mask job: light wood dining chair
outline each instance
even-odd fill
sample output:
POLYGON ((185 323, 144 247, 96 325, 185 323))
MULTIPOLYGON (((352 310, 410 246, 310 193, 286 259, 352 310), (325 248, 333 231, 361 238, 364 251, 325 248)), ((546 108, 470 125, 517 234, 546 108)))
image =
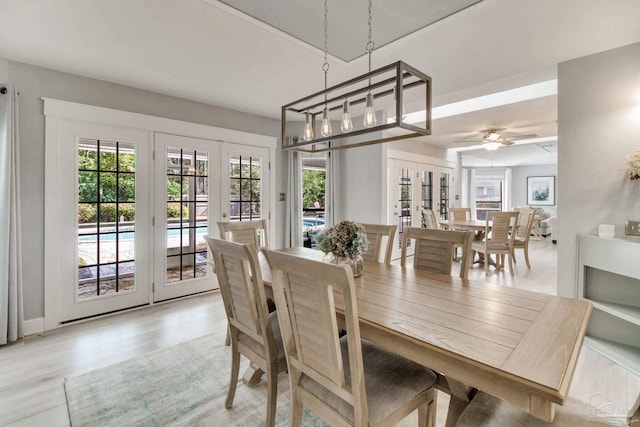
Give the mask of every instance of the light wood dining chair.
POLYGON ((452 221, 467 221, 471 220, 471 209, 469 208, 455 208, 451 207, 453 208, 449 208, 449 212, 450 216, 449 220, 452 221))
POLYGON ((220 289, 229 325, 232 356, 230 383, 225 405, 227 409, 231 408, 234 400, 240 365, 240 355, 244 356, 254 365, 267 374, 267 403, 266 426, 273 427, 275 422, 278 373, 286 371, 287 367, 277 315, 269 312, 256 248, 250 245, 220 240, 204 236, 213 254, 220 289))
POLYGON ((516 264, 515 250, 522 249, 524 253, 526 263, 528 268, 531 268, 529 259, 528 250, 529 242, 534 222, 535 211, 530 209, 519 209, 520 214, 518 218, 518 225, 515 238, 513 244, 513 260, 516 264))
POLYGON ((258 249, 269 246, 267 228, 267 223, 265 219, 258 220, 225 222, 217 222, 221 239, 251 245, 258 249))
POLYGON ((406 266, 407 249, 411 240, 415 240, 413 267, 419 270, 431 271, 444 274, 451 275, 453 261, 456 247, 462 247, 462 254, 460 258, 461 263, 459 276, 462 278, 467 278, 472 258, 471 253, 471 244, 473 237, 473 233, 469 231, 437 230, 414 227, 407 227, 404 231, 402 240, 401 259, 401 265, 406 266))
POLYGON ((433 210, 429 209, 422 209, 422 216, 423 228, 432 229, 440 229, 440 226, 435 213, 433 210))
POLYGON ((362 223, 367 235, 370 244, 366 253, 362 255, 365 260, 371 260, 377 262, 380 260, 380 253, 382 252, 383 240, 386 236, 386 248, 383 259, 385 264, 390 264, 396 230, 398 225, 367 224, 362 223))
POLYGON ((394 424, 418 408, 419 426, 435 425, 435 388, 436 376, 431 370, 361 339, 354 281, 351 271, 346 266, 329 264, 275 251, 264 250, 271 267, 273 286, 289 370, 291 401, 291 426, 301 426, 304 405, 333 426, 388 426, 394 424), (344 305, 344 322, 347 334, 339 339, 334 294, 339 296, 344 305))
POLYGON ((515 237, 519 212, 503 212, 489 211, 487 214, 485 230, 485 239, 482 241, 472 241, 472 254, 478 252, 484 254, 484 265, 485 273, 488 274, 489 270, 490 254, 496 254, 496 268, 504 268, 504 256, 508 257, 510 272, 511 276, 514 276, 513 259, 513 244, 515 237))
MULTIPOLYGON (((228 222, 217 222, 221 239, 244 244, 250 245, 259 250, 263 247, 268 247, 268 243, 267 224, 265 219, 260 220, 238 221, 228 222)), ((230 337, 228 332, 225 342, 226 346, 230 345, 230 337)), ((268 302, 273 306, 273 301, 268 302)))

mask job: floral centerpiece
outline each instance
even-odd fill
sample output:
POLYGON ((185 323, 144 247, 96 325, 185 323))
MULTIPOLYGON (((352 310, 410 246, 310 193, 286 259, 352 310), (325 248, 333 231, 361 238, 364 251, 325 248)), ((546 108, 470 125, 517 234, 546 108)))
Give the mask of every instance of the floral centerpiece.
POLYGON ((640 150, 626 156, 627 166, 624 170, 628 175, 631 180, 640 179, 640 150))
POLYGON ((350 264, 355 277, 361 276, 363 267, 362 256, 367 251, 369 244, 364 227, 360 224, 350 221, 343 221, 338 224, 329 228, 325 228, 321 230, 313 236, 317 247, 326 254, 330 253, 334 256, 332 262, 339 263, 350 264))

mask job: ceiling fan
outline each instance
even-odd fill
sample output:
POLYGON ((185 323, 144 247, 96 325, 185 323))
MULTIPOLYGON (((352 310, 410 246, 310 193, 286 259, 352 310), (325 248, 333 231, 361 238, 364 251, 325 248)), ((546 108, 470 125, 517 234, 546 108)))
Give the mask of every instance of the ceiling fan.
POLYGON ((478 131, 482 135, 481 139, 465 139, 452 141, 455 143, 481 143, 484 149, 491 151, 496 150, 501 146, 506 146, 513 145, 516 141, 526 139, 537 137, 537 134, 513 134, 505 135, 501 133, 507 129, 502 128, 494 128, 478 131))

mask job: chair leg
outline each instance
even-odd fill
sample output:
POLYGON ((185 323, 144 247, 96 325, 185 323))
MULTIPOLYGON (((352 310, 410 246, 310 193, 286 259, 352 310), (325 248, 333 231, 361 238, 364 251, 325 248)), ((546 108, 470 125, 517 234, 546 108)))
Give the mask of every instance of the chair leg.
POLYGON ((230 381, 229 389, 225 403, 225 408, 229 409, 232 407, 239 375, 240 359, 240 355, 232 345, 232 359, 230 381))
POLYGON ((489 270, 488 267, 490 258, 490 254, 488 252, 484 254, 484 266, 485 274, 487 275, 489 274, 489 270))
POLYGON ((231 341, 230 336, 230 330, 228 325, 225 341, 225 346, 229 346, 231 341))
POLYGON ((275 427, 275 419, 277 399, 277 384, 278 380, 277 375, 277 367, 273 364, 268 368, 267 377, 267 410, 266 427, 275 427))
POLYGON ((509 267, 511 276, 514 277, 515 274, 514 273, 513 256, 511 255, 507 255, 509 262, 509 267))
POLYGON ((433 388, 427 392, 427 401, 423 404, 418 407, 418 427, 435 427, 436 419, 436 393, 435 388, 433 388))
POLYGON ((531 268, 528 255, 528 244, 524 246, 524 251, 525 259, 527 266, 529 269, 531 268))
POLYGON ((302 420, 303 410, 303 406, 299 399, 293 397, 292 395, 292 400, 290 408, 291 409, 290 422, 290 426, 297 426, 295 427, 301 426, 302 420))

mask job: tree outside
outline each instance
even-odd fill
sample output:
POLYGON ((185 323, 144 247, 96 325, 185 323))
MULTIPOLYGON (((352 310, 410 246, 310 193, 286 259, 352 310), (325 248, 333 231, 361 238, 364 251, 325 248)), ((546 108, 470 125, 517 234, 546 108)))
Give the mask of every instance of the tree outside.
POLYGON ((308 169, 303 169, 303 208, 311 208, 315 206, 315 202, 318 202, 319 206, 324 207, 325 203, 325 192, 326 174, 324 170, 308 169))

